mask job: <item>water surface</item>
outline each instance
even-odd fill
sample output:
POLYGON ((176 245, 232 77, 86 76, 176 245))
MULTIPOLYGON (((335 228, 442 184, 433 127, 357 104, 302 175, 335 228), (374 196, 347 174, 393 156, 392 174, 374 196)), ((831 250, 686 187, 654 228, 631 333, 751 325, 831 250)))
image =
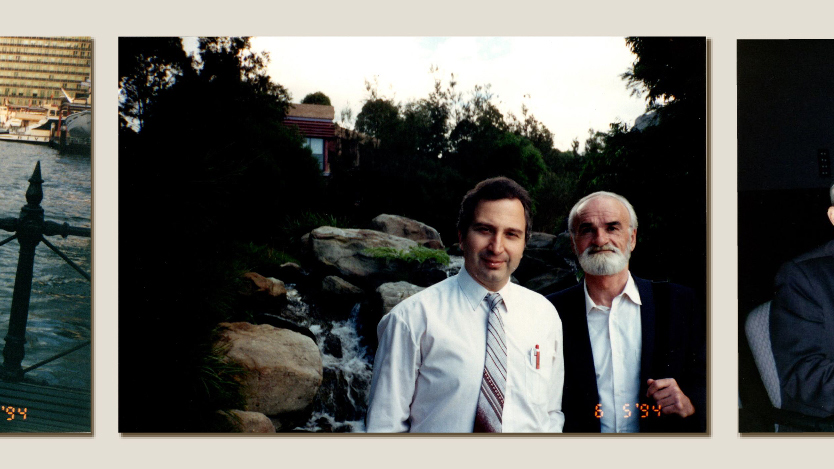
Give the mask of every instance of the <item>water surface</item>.
MULTIPOLYGON (((42 203, 46 220, 78 227, 91 228, 91 162, 88 156, 62 155, 46 146, 0 141, 0 218, 19 217, 21 207, 26 204, 25 193, 37 161, 41 163, 44 197, 42 203)), ((29 311, 23 369, 91 339, 91 284, 42 243, 36 249, 33 285, 29 311)), ((86 347, 28 373, 27 377, 58 386, 65 386, 89 390, 91 386, 91 347, 86 347)), ((6 344, 2 339, 7 333, 19 248, 16 240, 0 247, 0 350, 6 344)), ((91 242, 90 238, 50 236, 48 240, 88 273, 91 273, 91 242)), ((0 230, 0 241, 13 234, 0 230)))

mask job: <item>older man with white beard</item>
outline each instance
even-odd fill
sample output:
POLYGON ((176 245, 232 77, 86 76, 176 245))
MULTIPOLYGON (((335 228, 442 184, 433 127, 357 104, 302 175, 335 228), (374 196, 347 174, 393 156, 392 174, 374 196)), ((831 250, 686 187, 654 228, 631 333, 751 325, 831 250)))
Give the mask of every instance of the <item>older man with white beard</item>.
POLYGON ((694 292, 688 288, 664 282, 653 282, 633 277, 628 268, 630 256, 637 242, 637 217, 631 204, 622 196, 608 192, 596 192, 581 199, 570 211, 568 222, 573 249, 585 274, 583 283, 549 296, 562 318, 564 337, 565 382, 563 394, 564 432, 609 433, 660 432, 706 432, 706 401, 705 330, 704 311, 696 303, 694 292))

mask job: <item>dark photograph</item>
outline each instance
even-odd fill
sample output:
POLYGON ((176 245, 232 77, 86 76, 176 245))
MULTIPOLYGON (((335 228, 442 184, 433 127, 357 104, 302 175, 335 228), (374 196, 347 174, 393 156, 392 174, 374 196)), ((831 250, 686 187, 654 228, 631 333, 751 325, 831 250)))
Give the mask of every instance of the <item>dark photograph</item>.
POLYGON ((834 145, 834 116, 829 112, 834 99, 831 77, 834 72, 834 40, 739 40, 737 45, 738 133, 738 211, 739 430, 743 433, 804 432, 834 432, 834 333, 831 329, 834 311, 834 181, 831 173, 830 152, 834 145))

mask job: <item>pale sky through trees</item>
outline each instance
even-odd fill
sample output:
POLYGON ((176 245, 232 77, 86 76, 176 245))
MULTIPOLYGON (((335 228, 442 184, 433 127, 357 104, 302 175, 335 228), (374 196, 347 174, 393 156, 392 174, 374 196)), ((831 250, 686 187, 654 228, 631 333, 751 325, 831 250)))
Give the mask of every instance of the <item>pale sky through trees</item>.
MULTIPOLYGON (((436 38, 390 37, 257 37, 252 40, 253 50, 270 52, 269 75, 290 91, 294 102, 300 102, 307 94, 322 90, 330 99, 338 119, 343 108, 351 107, 354 120, 368 95, 365 88, 365 80, 372 81, 377 77, 380 95, 398 102, 426 98, 433 88, 435 77, 443 79, 444 89, 453 72, 465 99, 475 85, 491 84, 495 102, 503 113, 511 112, 520 117, 522 103, 553 133, 555 146, 561 150, 568 150, 574 137, 584 144, 589 128, 606 131, 610 123, 620 121, 630 125, 646 110, 643 96, 632 96, 620 76, 636 58, 626 46, 624 37, 588 38, 532 37, 488 38, 466 37, 436 38), (439 69, 435 74, 429 73, 433 65, 439 69)), ((186 40, 186 49, 194 49, 197 42, 186 40)))

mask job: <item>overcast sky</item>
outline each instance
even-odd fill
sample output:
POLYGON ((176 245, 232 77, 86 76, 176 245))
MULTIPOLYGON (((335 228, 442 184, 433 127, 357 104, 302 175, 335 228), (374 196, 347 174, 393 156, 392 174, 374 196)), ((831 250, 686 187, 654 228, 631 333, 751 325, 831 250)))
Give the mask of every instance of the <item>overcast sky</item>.
POLYGON ((256 37, 252 41, 254 51, 269 51, 271 60, 268 74, 291 92, 294 103, 310 93, 321 90, 330 98, 338 119, 343 108, 351 107, 355 119, 367 97, 365 82, 377 78, 382 96, 400 102, 427 97, 433 87, 435 76, 447 83, 451 73, 455 74, 458 90, 467 93, 477 84, 490 84, 500 110, 520 116, 522 103, 554 133, 555 147, 566 151, 575 137, 583 144, 589 129, 607 130, 610 123, 620 121, 633 125, 634 119, 644 112, 645 102, 642 96, 631 96, 620 76, 635 60, 622 37, 594 38, 486 38, 464 37, 440 38, 380 37, 256 37), (433 75, 430 70, 433 65, 440 70, 433 75))

